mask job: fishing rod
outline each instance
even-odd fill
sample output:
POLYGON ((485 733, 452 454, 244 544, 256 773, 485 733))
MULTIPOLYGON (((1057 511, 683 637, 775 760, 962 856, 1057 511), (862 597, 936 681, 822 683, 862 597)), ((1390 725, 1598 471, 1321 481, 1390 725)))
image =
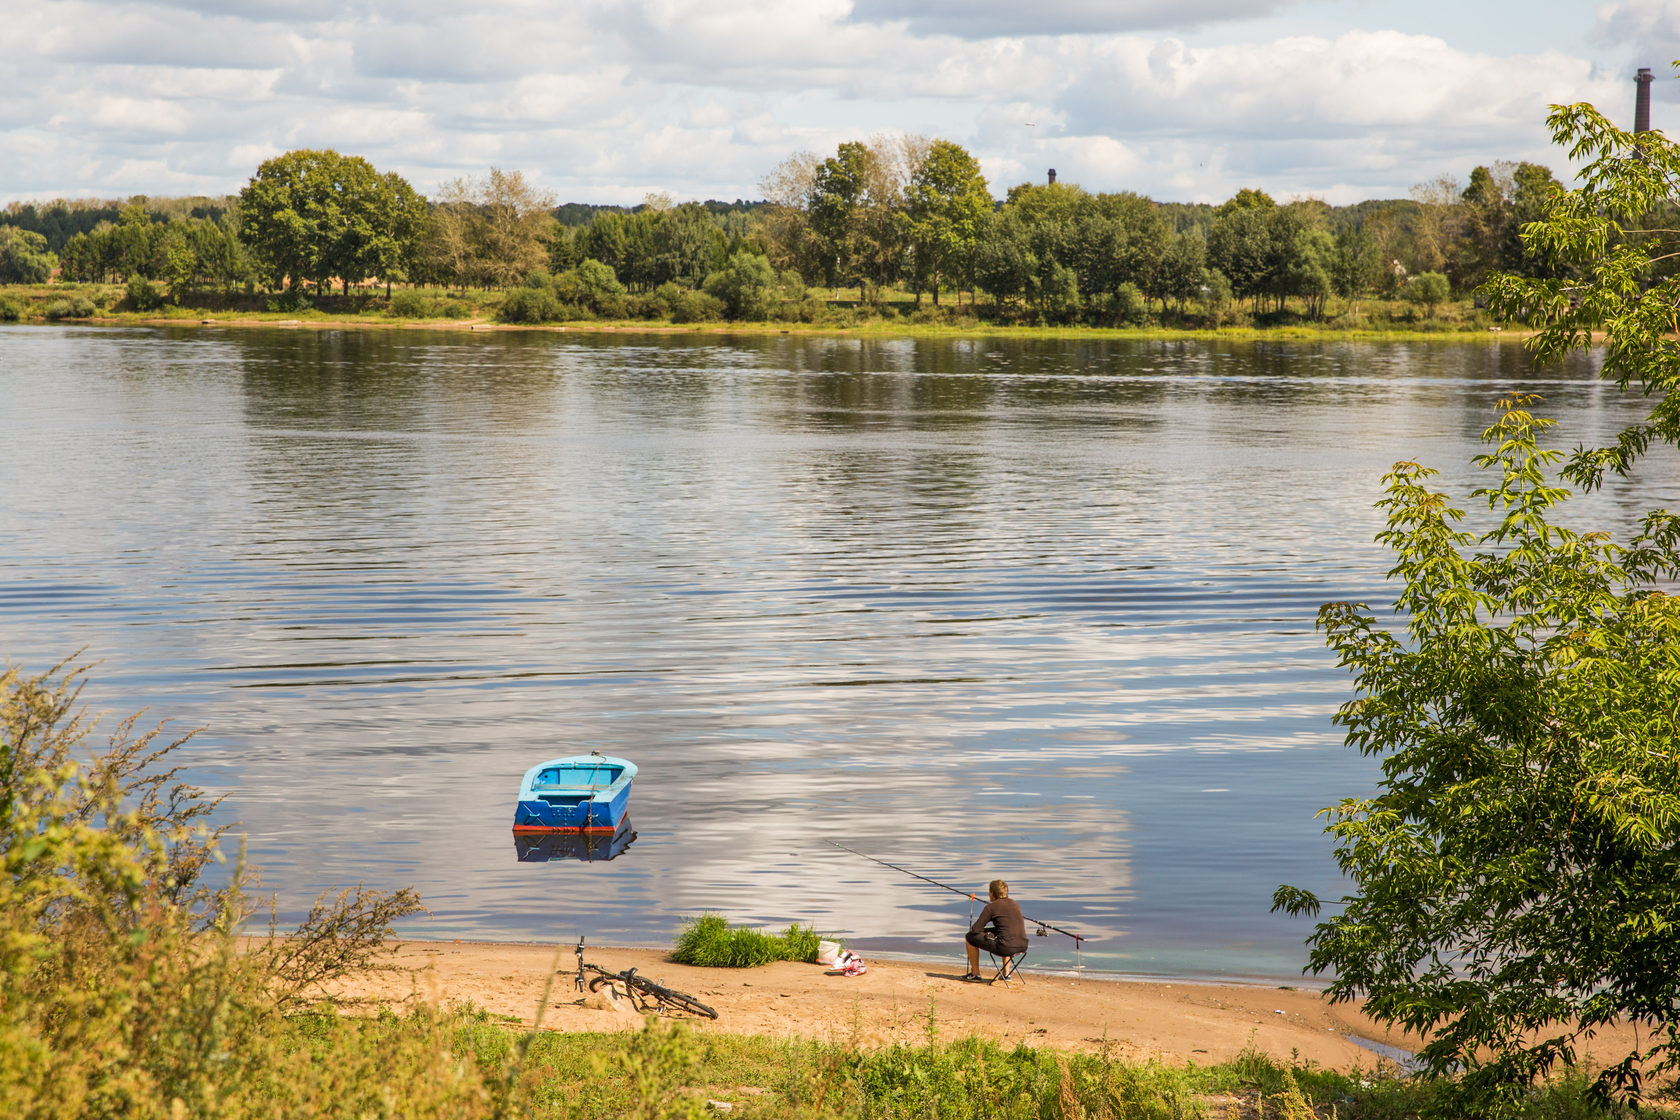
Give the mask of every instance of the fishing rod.
MULTIPOLYGON (((977 901, 977 896, 972 892, 961 890, 900 866, 845 846, 834 841, 829 842, 841 850, 884 866, 952 893, 966 896, 972 902, 977 901)), ((1038 926, 1041 936, 1046 928, 1074 939, 1076 955, 1076 968, 1081 968, 1080 957, 1082 942, 1087 939, 1082 935, 1023 914, 1024 921, 1038 926)))

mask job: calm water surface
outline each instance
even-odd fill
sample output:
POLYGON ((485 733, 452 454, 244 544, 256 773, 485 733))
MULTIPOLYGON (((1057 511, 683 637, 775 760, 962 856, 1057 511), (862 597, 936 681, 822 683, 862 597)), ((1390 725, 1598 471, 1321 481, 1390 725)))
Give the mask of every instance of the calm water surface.
MULTIPOLYGON (((201 731, 187 749, 194 779, 218 791, 286 916, 331 885, 418 886, 435 916, 406 930, 421 936, 666 944, 683 916, 710 908, 742 922, 810 921, 873 953, 956 954, 969 904, 834 849, 835 840, 967 888, 1004 876, 1031 915, 1088 933, 1087 967, 1182 976, 1288 977, 1301 967, 1308 924, 1267 913, 1278 882, 1337 889, 1315 810, 1371 786, 1374 766, 1343 748, 1329 717, 1348 689, 1312 627, 1326 599, 1385 600, 1386 557, 1372 544, 1381 471, 1398 458, 1421 458, 1459 485, 1497 398, 1515 387, 1544 393, 1567 443, 1601 436, 1642 410, 1595 380, 1592 359, 1537 372, 1516 346, 845 339, 0 328, 0 656, 36 669, 80 648, 101 662, 89 697, 114 716, 139 708, 201 731), (519 863, 509 828, 519 774, 544 757, 593 750, 630 757, 642 768, 630 802, 638 839, 612 863, 519 863)), ((1677 503, 1672 456, 1578 511, 1595 524, 1625 526, 1645 506, 1677 503)), ((1073 963, 1066 938, 1034 941, 1036 964, 1073 963)))

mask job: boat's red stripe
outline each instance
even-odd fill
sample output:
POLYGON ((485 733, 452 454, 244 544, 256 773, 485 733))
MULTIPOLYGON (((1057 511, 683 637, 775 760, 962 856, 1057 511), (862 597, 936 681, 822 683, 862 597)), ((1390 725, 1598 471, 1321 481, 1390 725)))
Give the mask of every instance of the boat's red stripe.
POLYGON ((513 825, 513 832, 517 834, 537 833, 541 834, 558 833, 562 834, 593 833, 612 833, 617 831, 617 825, 594 825, 582 827, 547 826, 537 825, 513 825))

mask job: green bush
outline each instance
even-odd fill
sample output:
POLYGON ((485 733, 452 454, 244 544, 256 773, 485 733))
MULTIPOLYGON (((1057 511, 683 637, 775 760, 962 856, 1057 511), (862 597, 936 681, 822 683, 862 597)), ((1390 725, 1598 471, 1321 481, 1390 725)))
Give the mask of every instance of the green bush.
POLYGON ((301 290, 292 289, 269 296, 266 302, 267 310, 271 312, 291 313, 309 310, 313 306, 312 302, 301 290))
POLYGON ((688 289, 671 281, 667 281, 657 286, 647 297, 648 302, 663 315, 668 317, 672 315, 677 304, 688 289))
POLYGON ((628 311, 627 289, 618 280, 611 267, 597 260, 585 259, 575 267, 552 277, 553 291, 561 303, 581 306, 604 318, 623 318, 628 311))
POLYGON ((829 316, 829 307, 827 301, 818 296, 809 295, 793 309, 793 318, 797 321, 803 323, 817 323, 825 321, 829 316))
POLYGON ((706 277, 704 291, 722 301, 730 318, 738 320, 762 320, 768 317, 772 296, 778 284, 777 274, 764 256, 743 249, 731 256, 724 266, 706 277))
POLYGON ((623 319, 631 317, 630 297, 623 293, 597 292, 589 299, 588 306, 602 319, 623 319))
POLYGON ((444 309, 437 300, 417 290, 406 290, 394 293, 388 304, 387 313, 394 317, 406 319, 422 319, 437 318, 444 314, 444 309))
POLYGON ((0 322, 16 322, 22 318, 23 306, 8 297, 0 297, 0 322))
POLYGON ((707 967, 747 968, 760 966, 778 960, 815 963, 820 938, 812 927, 793 924, 781 934, 769 934, 750 928, 731 928, 721 914, 707 913, 695 918, 686 919, 672 955, 678 963, 707 967))
POLYGON ((521 287, 510 290, 504 298, 498 315, 503 321, 513 323, 539 323, 560 320, 563 316, 562 306, 553 289, 521 287))
POLYGON ((705 292, 697 291, 684 291, 672 309, 671 316, 675 323, 692 323, 716 321, 724 318, 727 310, 725 304, 719 299, 705 292))
POLYGON ((1410 278, 1399 290, 1400 299, 1412 304, 1424 306, 1429 317, 1433 317, 1436 306, 1447 301, 1450 295, 1450 284, 1446 276, 1438 272, 1422 272, 1410 278))
POLYGON ((162 306, 163 300, 162 295, 143 277, 138 274, 130 275, 126 288, 125 301, 131 310, 143 312, 156 310, 162 306))
POLYGON ((1141 325, 1145 320, 1147 305, 1139 287, 1128 281, 1120 284, 1115 292, 1114 311, 1116 323, 1127 326, 1141 325))
POLYGON ((78 296, 72 299, 55 300, 46 307, 44 314, 47 319, 55 321, 69 319, 87 318, 93 316, 97 310, 89 299, 83 296, 78 296))

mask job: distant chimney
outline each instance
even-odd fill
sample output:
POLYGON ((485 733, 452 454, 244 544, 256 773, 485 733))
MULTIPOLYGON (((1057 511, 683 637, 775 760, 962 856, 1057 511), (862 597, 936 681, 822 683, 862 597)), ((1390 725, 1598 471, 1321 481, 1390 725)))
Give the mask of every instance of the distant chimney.
POLYGON ((1650 131, 1650 89, 1653 78, 1651 69, 1642 67, 1638 71, 1635 80, 1637 88, 1634 130, 1636 134, 1650 131))
MULTIPOLYGON (((1056 171, 1053 167, 1048 170, 1048 184, 1053 186, 1056 182, 1056 171)), ((1644 73, 1648 74, 1648 71, 1641 71, 1644 73)))

